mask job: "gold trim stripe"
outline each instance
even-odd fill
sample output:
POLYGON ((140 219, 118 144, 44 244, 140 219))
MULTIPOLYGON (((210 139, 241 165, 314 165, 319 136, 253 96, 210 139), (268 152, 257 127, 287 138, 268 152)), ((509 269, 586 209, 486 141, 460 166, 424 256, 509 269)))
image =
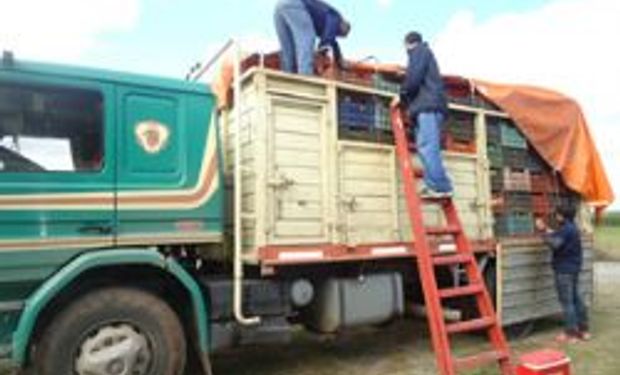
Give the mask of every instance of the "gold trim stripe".
MULTIPOLYGON (((68 237, 48 238, 36 240, 14 240, 0 241, 0 252, 4 252, 18 250, 44 250, 67 249, 83 249, 115 246, 115 242, 113 237, 100 237, 68 237)), ((121 235, 116 240, 116 245, 124 246, 135 245, 149 245, 170 244, 185 243, 183 244, 212 243, 217 243, 222 241, 222 234, 215 232, 199 232, 187 233, 183 233, 142 234, 121 235)))
MULTIPOLYGON (((195 186, 187 189, 180 189, 165 191, 152 190, 125 192, 117 193, 117 206, 119 210, 189 209, 197 208, 203 205, 219 187, 220 177, 218 171, 216 133, 215 128, 211 128, 205 143, 205 151, 201 165, 201 169, 195 186)), ((0 195, 0 211, 51 210, 95 210, 110 209, 114 204, 114 194, 110 192, 94 192, 92 193, 69 193, 18 195, 0 195)))

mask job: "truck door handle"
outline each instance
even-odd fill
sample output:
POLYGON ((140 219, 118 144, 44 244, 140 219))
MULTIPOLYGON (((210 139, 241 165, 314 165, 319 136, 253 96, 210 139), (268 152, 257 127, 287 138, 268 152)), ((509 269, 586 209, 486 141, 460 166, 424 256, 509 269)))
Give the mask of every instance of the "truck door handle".
POLYGON ((99 235, 110 235, 112 232, 112 228, 111 226, 103 225, 91 225, 89 226, 84 226, 79 228, 78 230, 80 234, 99 235))

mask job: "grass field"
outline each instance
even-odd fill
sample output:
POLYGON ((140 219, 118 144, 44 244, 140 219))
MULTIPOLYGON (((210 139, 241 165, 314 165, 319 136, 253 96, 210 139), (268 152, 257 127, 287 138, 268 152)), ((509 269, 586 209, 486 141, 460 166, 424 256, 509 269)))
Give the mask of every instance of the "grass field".
POLYGON ((613 260, 620 261, 620 212, 613 212, 607 214, 602 224, 596 229, 595 236, 595 242, 598 258, 602 260, 613 260))

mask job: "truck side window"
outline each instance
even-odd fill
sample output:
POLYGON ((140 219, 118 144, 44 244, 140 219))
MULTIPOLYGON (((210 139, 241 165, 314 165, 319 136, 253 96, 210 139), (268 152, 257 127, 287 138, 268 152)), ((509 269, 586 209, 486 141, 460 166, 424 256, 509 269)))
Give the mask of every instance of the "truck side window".
POLYGON ((103 102, 102 95, 96 91, 45 86, 31 86, 0 83, 0 173, 55 172, 97 172, 103 169, 103 102))

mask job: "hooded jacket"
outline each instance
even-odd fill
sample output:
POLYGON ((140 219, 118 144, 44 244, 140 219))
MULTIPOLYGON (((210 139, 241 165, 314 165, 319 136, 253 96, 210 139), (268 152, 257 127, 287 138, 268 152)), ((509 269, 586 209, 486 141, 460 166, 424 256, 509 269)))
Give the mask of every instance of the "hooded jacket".
POLYGON ((410 116, 416 116, 420 113, 427 112, 436 112, 447 113, 447 102, 445 93, 443 80, 434 54, 426 43, 419 43, 415 48, 408 50, 408 64, 405 79, 401 89, 401 101, 405 104, 410 116))

